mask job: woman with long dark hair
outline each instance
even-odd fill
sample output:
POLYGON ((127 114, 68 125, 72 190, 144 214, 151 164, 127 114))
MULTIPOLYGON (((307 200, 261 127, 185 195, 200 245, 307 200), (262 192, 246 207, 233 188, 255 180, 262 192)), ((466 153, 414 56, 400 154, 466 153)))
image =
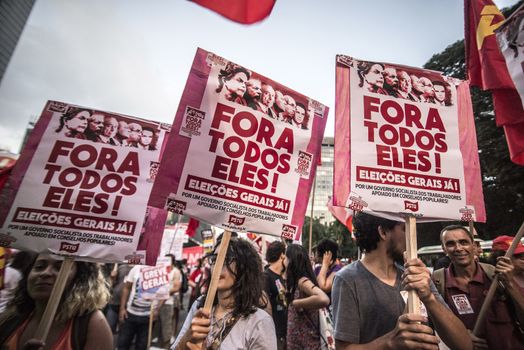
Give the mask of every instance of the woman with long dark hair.
MULTIPOLYGON (((277 348, 277 344, 274 324, 270 315, 263 310, 265 306, 263 295, 263 288, 264 280, 261 260, 255 249, 248 241, 238 238, 231 238, 225 260, 218 283, 217 292, 211 312, 207 313, 201 308, 205 300, 205 295, 196 300, 191 309, 172 349, 196 349, 196 343, 203 341, 205 349, 261 349, 273 350, 277 348)), ((216 254, 211 254, 208 258, 213 266, 216 260, 216 254)), ((217 246, 214 251, 219 251, 217 246)))
POLYGON ((284 263, 286 268, 287 284, 288 315, 287 334, 287 350, 309 350, 320 349, 321 343, 319 325, 319 309, 328 306, 330 301, 328 296, 319 288, 307 251, 303 246, 296 244, 292 244, 287 247, 284 263))
POLYGON ((66 286, 55 317, 52 322, 46 343, 32 339, 42 318, 61 266, 62 262, 46 254, 39 254, 33 261, 23 274, 14 298, 0 318, 0 348, 11 350, 18 349, 23 347, 59 350, 66 349, 101 350, 111 350, 113 341, 111 331, 101 310, 109 300, 109 291, 105 280, 97 264, 84 262, 75 262, 67 278, 66 286))

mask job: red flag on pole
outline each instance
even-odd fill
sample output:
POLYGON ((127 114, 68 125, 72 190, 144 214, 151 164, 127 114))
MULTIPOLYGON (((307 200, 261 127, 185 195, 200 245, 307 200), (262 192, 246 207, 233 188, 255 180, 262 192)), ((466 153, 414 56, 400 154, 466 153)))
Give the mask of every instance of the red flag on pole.
POLYGON ((472 86, 477 86, 485 90, 491 90, 492 94, 497 125, 504 127, 510 155, 512 161, 520 165, 524 165, 524 110, 519 95, 509 74, 504 58, 501 53, 494 32, 504 22, 504 17, 491 0, 465 0, 465 19, 466 29, 465 38, 467 73, 472 86))
POLYGON ((190 219, 185 233, 190 237, 192 237, 195 235, 196 231, 200 224, 198 220, 191 218, 190 219))
POLYGON ((352 217, 351 210, 347 209, 343 207, 333 206, 333 201, 331 195, 328 200, 327 205, 329 212, 340 222, 347 227, 350 233, 352 238, 355 239, 353 232, 352 217))
POLYGON ((260 21, 268 17, 272 10, 276 0, 191 0, 200 5, 218 13, 223 16, 233 21, 244 24, 252 24, 260 21))

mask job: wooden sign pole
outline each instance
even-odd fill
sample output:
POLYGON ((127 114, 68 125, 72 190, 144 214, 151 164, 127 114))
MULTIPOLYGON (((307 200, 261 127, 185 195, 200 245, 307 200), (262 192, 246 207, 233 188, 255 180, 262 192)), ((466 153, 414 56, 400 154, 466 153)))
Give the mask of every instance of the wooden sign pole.
MULTIPOLYGON (((405 217, 405 226, 406 248, 406 257, 408 261, 417 257, 417 247, 416 224, 416 218, 412 216, 405 217)), ((420 301, 418 295, 415 290, 410 290, 408 293, 408 300, 407 305, 408 313, 420 314, 420 301)))
POLYGON ((51 326, 55 317, 57 309, 59 304, 70 272, 74 263, 74 257, 65 257, 52 290, 50 297, 37 329, 34 338, 46 342, 47 337, 51 326))
MULTIPOLYGON (((498 286, 498 275, 496 274, 493 279, 490 287, 486 295, 485 299, 479 312, 479 314, 473 330, 473 334, 477 337, 484 333, 485 320, 488 310, 490 306, 495 293, 498 286)), ((517 245, 521 240, 524 233, 524 221, 514 238, 510 247, 504 256, 507 257, 511 257, 517 245)))
MULTIPOLYGON (((207 313, 212 312, 211 311, 216 294, 218 284, 226 256, 229 244, 231 237, 231 231, 224 231, 221 241, 215 264, 212 272, 210 284, 208 288, 205 303, 203 308, 207 313)), ((200 348, 202 348, 202 343, 196 345, 200 348)))
POLYGON ((147 349, 149 349, 151 345, 152 335, 153 322, 154 306, 154 301, 151 301, 150 313, 148 330, 148 334, 147 349))

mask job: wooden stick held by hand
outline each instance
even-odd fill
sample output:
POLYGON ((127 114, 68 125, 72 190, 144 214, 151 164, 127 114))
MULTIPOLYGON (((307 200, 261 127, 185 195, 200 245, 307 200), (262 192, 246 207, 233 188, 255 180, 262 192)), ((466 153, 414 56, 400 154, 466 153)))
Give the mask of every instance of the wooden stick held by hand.
MULTIPOLYGON (((405 226, 406 248, 406 257, 408 261, 417 257, 417 247, 416 224, 416 218, 411 216, 405 217, 405 226)), ((408 300, 407 305, 408 313, 420 314, 420 300, 416 291, 411 289, 408 293, 408 300)))

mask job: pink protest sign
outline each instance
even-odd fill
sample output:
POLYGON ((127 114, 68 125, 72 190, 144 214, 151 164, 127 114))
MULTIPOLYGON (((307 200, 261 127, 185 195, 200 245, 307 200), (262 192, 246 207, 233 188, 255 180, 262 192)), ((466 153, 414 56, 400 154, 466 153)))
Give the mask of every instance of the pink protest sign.
POLYGON ((386 217, 395 218, 409 214, 415 216, 419 222, 445 220, 486 221, 480 174, 475 128, 468 83, 444 76, 440 73, 416 68, 375 62, 360 61, 347 56, 337 55, 336 78, 337 93, 336 101, 334 191, 333 200, 335 206, 345 207, 358 211, 362 210, 386 217))
MULTIPOLYGON (((115 113, 102 111, 50 100, 46 105, 38 122, 3 191, 0 211, 1 239, 5 245, 20 249, 74 256, 81 260, 123 261, 137 250, 137 245, 147 224, 151 226, 157 219, 151 218, 145 223, 147 203, 158 168, 162 143, 169 128, 163 124, 115 113)), ((159 221, 165 218, 165 214, 158 215, 159 221)))
POLYGON ((175 119, 173 127, 162 162, 152 193, 151 205, 203 220, 225 229, 240 231, 251 231, 289 238, 299 239, 317 161, 328 112, 327 107, 272 80, 209 52, 198 49, 175 119))

